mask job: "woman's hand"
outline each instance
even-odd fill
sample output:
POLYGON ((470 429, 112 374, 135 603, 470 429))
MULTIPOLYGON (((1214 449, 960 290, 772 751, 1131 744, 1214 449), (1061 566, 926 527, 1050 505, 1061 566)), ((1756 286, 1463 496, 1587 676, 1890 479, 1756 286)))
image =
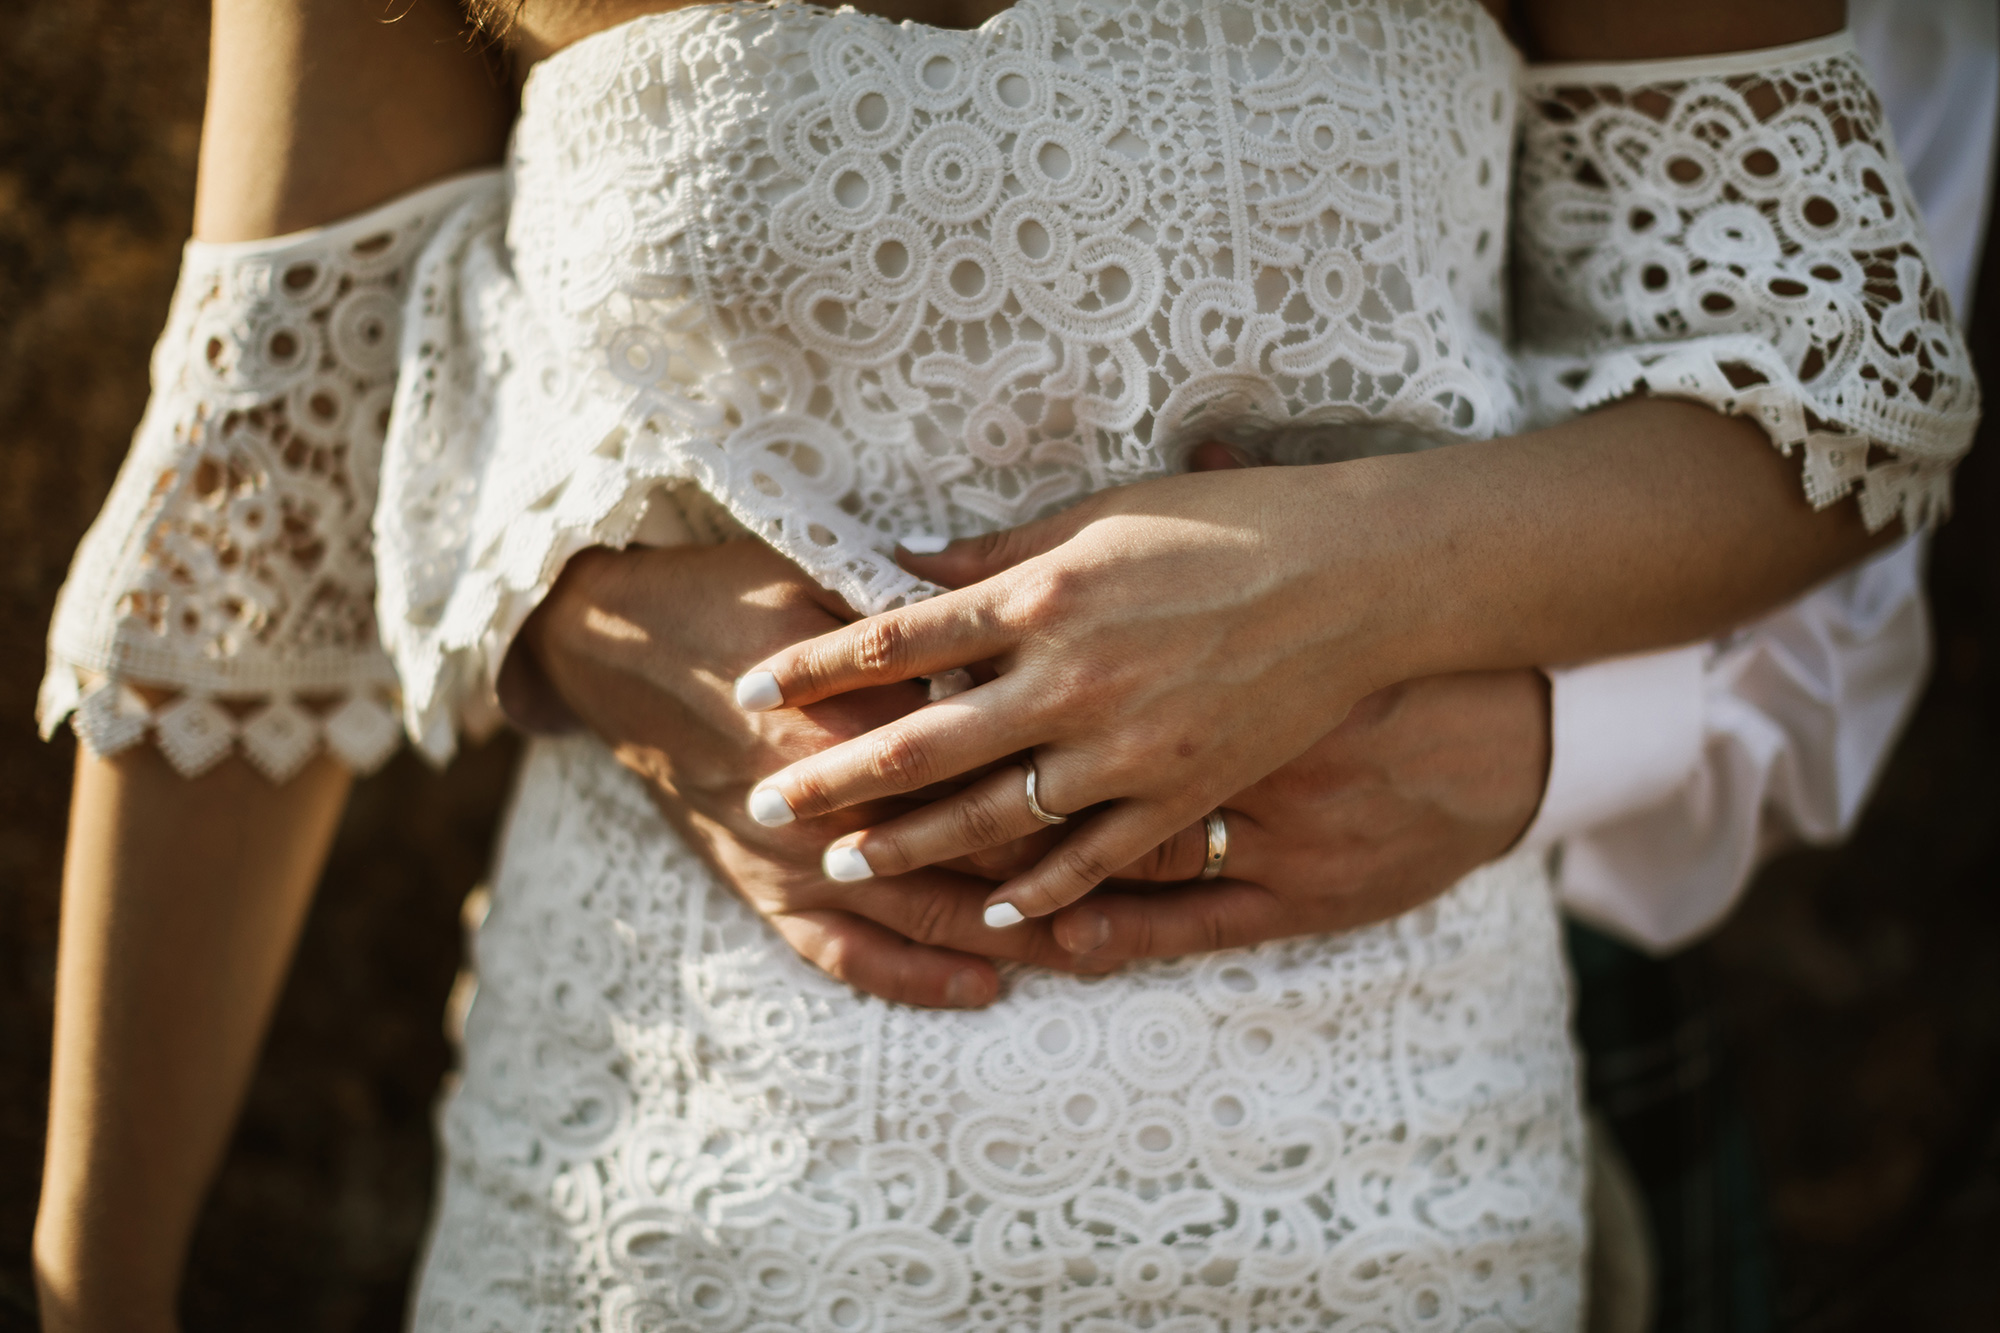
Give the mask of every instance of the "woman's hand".
POLYGON ((999 987, 990 956, 1073 969, 1081 966, 1053 944, 1049 931, 995 932, 979 920, 991 880, 938 868, 857 885, 831 884, 820 870, 821 853, 829 838, 910 807, 908 801, 858 807, 781 829, 761 827, 744 813, 744 799, 757 775, 906 715, 926 698, 922 686, 906 683, 857 692, 799 711, 747 716, 730 701, 730 680, 741 668, 776 647, 827 632, 852 617, 847 608, 772 549, 751 540, 712 547, 586 552, 574 558, 527 625, 502 674, 502 695, 525 721, 555 721, 566 707, 606 741, 620 761, 646 781, 658 807, 802 956, 843 981, 887 999, 928 1006, 975 1007, 992 1001, 999 987), (522 688, 536 671, 550 690, 522 688))
MULTIPOLYGON (((943 583, 981 581, 775 654, 738 681, 738 702, 751 711, 813 704, 844 692, 985 662, 999 674, 976 688, 776 773, 751 793, 751 813, 772 826, 904 793, 1032 751, 1043 810, 1086 817, 1036 865, 1001 887, 988 904, 996 926, 1054 911, 1306 749, 1362 697, 1399 680, 1603 657, 1709 638, 1788 599, 1877 547, 1850 505, 1815 513, 1800 499, 1795 469, 1754 425, 1686 402, 1638 398, 1533 434, 1341 464, 1165 478, 1094 495, 1059 517, 903 560, 913 571, 943 583)), ((941 862, 1039 829, 1017 767, 993 771, 895 826, 910 855, 941 862)), ((828 865, 855 878, 888 870, 860 853, 828 865)))
MULTIPOLYGON (((784 769, 753 792, 751 809, 763 822, 809 819, 906 793, 1032 749, 1041 806, 1064 815, 1098 806, 1037 865, 1005 886, 989 919, 998 926, 1059 909, 1302 752, 1337 725, 1354 700, 1387 682, 1368 656, 1395 579, 1340 576, 1314 532, 1322 527, 1328 469, 1299 467, 1169 478, 1095 495, 1060 517, 903 561, 913 571, 949 585, 989 575, 972 586, 856 624, 771 657, 738 685, 744 703, 812 705, 845 691, 987 662, 999 673, 982 685, 784 769)), ((1025 769, 1010 763, 876 830, 827 866, 838 875, 894 874, 994 847, 1043 828, 1024 796, 1025 769)))

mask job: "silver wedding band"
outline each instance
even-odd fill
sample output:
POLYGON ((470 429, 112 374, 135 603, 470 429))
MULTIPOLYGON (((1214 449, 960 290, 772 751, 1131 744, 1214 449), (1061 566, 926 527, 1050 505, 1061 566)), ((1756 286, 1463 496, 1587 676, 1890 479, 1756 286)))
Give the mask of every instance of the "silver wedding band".
POLYGON ((1024 762, 1026 774, 1025 789, 1026 801, 1030 811, 1043 824, 1056 825, 1067 822, 1069 816, 1051 813, 1042 807, 1037 798, 1037 771, 1033 757, 1029 755, 1024 762))
POLYGON ((1228 851, 1228 832, 1223 810, 1217 809, 1205 815, 1204 824, 1206 847, 1204 864, 1198 876, 1203 880, 1210 880, 1221 876, 1228 851))

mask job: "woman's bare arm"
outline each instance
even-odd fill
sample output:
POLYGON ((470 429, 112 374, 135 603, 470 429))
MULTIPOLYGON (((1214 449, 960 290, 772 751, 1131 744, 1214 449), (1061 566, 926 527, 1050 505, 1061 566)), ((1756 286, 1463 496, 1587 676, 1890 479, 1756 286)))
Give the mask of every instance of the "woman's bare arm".
POLYGON ((331 759, 320 758, 280 788, 237 757, 197 779, 184 778, 153 748, 137 747, 105 760, 80 751, 66 860, 58 963, 50 1125, 34 1252, 45 1329, 170 1329, 178 1275, 202 1195, 219 1160, 349 786, 348 772, 331 759))
MULTIPOLYGON (((153 750, 141 747, 108 759, 80 753, 65 874, 49 1133, 35 1253, 45 1327, 62 1330, 172 1328, 179 1269, 202 1196, 223 1148, 350 782, 345 769, 323 757, 278 787, 237 757, 190 781, 153 750)), ((499 159, 511 100, 445 0, 217 0, 197 202, 196 232, 207 241, 251 240, 331 222, 440 177, 499 159)))
MULTIPOLYGON (((750 704, 809 704, 842 692, 985 661, 999 667, 998 679, 793 764, 761 783, 749 809, 767 823, 821 817, 857 801, 894 797, 1033 748, 1047 808, 1067 812, 1113 802, 994 898, 1031 917, 1052 912, 1310 747, 1368 693, 1410 679, 1615 655, 1707 638, 1793 597, 1876 544, 1849 505, 1815 513, 1799 495, 1791 464, 1764 444, 1757 427, 1687 402, 1642 398, 1530 435, 1355 462, 1171 477, 1095 494, 1060 516, 903 560, 910 570, 959 590, 848 626, 769 658, 744 679, 750 704)), ((848 838, 878 875, 977 852, 972 836, 998 841, 1037 831, 1016 768, 1005 768, 884 828, 848 838)))
MULTIPOLYGON (((1801 497, 1797 467, 1767 447, 1763 434, 1809 455, 1805 490, 1822 505, 1859 480, 1868 522, 1921 522, 1941 508, 1942 459, 1963 448, 1976 390, 1919 272, 1889 294, 1939 332, 1923 349, 1944 369, 1864 366, 1885 388, 1830 409, 1798 385, 1814 372, 1753 346, 1754 372, 1695 337, 1684 364, 1587 385, 1592 403, 1643 387, 1701 397, 1701 403, 1637 397, 1547 431, 1486 444, 1266 477, 1164 480, 1090 498, 1069 515, 906 565, 914 572, 959 586, 1019 559, 1004 575, 782 653, 744 679, 745 706, 820 699, 845 686, 984 660, 1001 667, 1001 679, 774 775, 753 797, 752 811, 773 822, 820 815, 1035 746, 1044 804, 1063 812, 1115 801, 994 900, 997 919, 1039 914, 1072 899, 1113 867, 1293 754, 1370 685, 1439 673, 1581 659, 1705 638, 1790 597, 1879 544, 1846 503, 1814 513, 1801 497), (1883 470, 1860 477, 1860 450, 1807 434, 1802 419, 1887 449, 1883 470), (1709 410, 1742 411, 1728 385, 1769 385, 1758 423, 1709 410), (1890 398, 1921 413, 1922 440, 1886 422, 1890 398), (1350 626, 1320 639, 1313 623, 1325 611, 1350 626)), ((1540 54, 1612 60, 1702 53, 1811 39, 1839 25, 1840 5, 1791 0, 1740 12, 1699 0, 1657 25, 1566 0, 1540 0, 1519 16, 1540 54)), ((1015 772, 998 774, 937 805, 846 842, 886 873, 975 850, 970 836, 1015 836, 1035 829, 1015 772)), ((1549 354, 1601 348, 1638 366, 1658 327, 1581 291, 1559 228, 1521 231, 1546 251, 1530 258, 1551 289, 1534 311, 1549 354)), ((1558 145, 1543 135, 1543 172, 1535 188, 1569 179, 1547 166, 1558 145)), ((1718 326, 1753 344, 1762 332, 1741 319, 1718 326)), ((1830 242, 1797 253, 1859 263, 1830 242)), ((1898 263, 1921 268, 1920 243, 1908 237, 1898 263)))

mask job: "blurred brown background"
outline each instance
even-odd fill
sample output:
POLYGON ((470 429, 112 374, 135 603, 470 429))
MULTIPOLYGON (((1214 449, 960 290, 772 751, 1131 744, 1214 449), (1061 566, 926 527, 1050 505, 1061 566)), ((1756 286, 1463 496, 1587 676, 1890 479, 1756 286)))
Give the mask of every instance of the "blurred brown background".
MULTIPOLYGON (((1934 549, 1939 670, 1859 835, 1844 850, 1796 854, 1771 868, 1731 926, 1696 961, 1717 988, 1768 1183, 1784 1324, 1800 1329, 2000 1330, 2000 761, 2000 412, 1958 482, 1958 513, 1934 549)), ((0 29, 0 932, 0 1333, 34 1328, 27 1252, 39 1172, 59 869, 73 741, 38 742, 31 723, 43 633, 72 549, 106 493, 144 403, 146 356, 165 309, 189 221, 204 72, 207 5, 195 0, 27 0, 0 29)), ((457 903, 482 873, 513 750, 501 740, 436 776, 406 755, 358 788, 234 1144, 197 1241, 184 1305, 190 1330, 281 1327, 305 1331, 397 1329, 431 1184, 430 1106, 448 1059, 439 1019, 458 959, 457 903)), ((2000 387, 2000 262, 1990 245, 1974 338, 1985 383, 2000 387)))

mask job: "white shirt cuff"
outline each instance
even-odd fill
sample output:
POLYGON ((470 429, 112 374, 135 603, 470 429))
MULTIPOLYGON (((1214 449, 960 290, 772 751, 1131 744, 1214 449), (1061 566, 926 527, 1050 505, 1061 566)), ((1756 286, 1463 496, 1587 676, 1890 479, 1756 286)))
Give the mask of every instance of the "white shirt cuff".
POLYGON ((1705 667, 1709 645, 1695 646, 1549 670, 1551 743, 1549 775, 1542 803, 1521 845, 1540 849, 1615 817, 1666 799, 1691 778, 1700 762, 1705 729, 1705 667))

